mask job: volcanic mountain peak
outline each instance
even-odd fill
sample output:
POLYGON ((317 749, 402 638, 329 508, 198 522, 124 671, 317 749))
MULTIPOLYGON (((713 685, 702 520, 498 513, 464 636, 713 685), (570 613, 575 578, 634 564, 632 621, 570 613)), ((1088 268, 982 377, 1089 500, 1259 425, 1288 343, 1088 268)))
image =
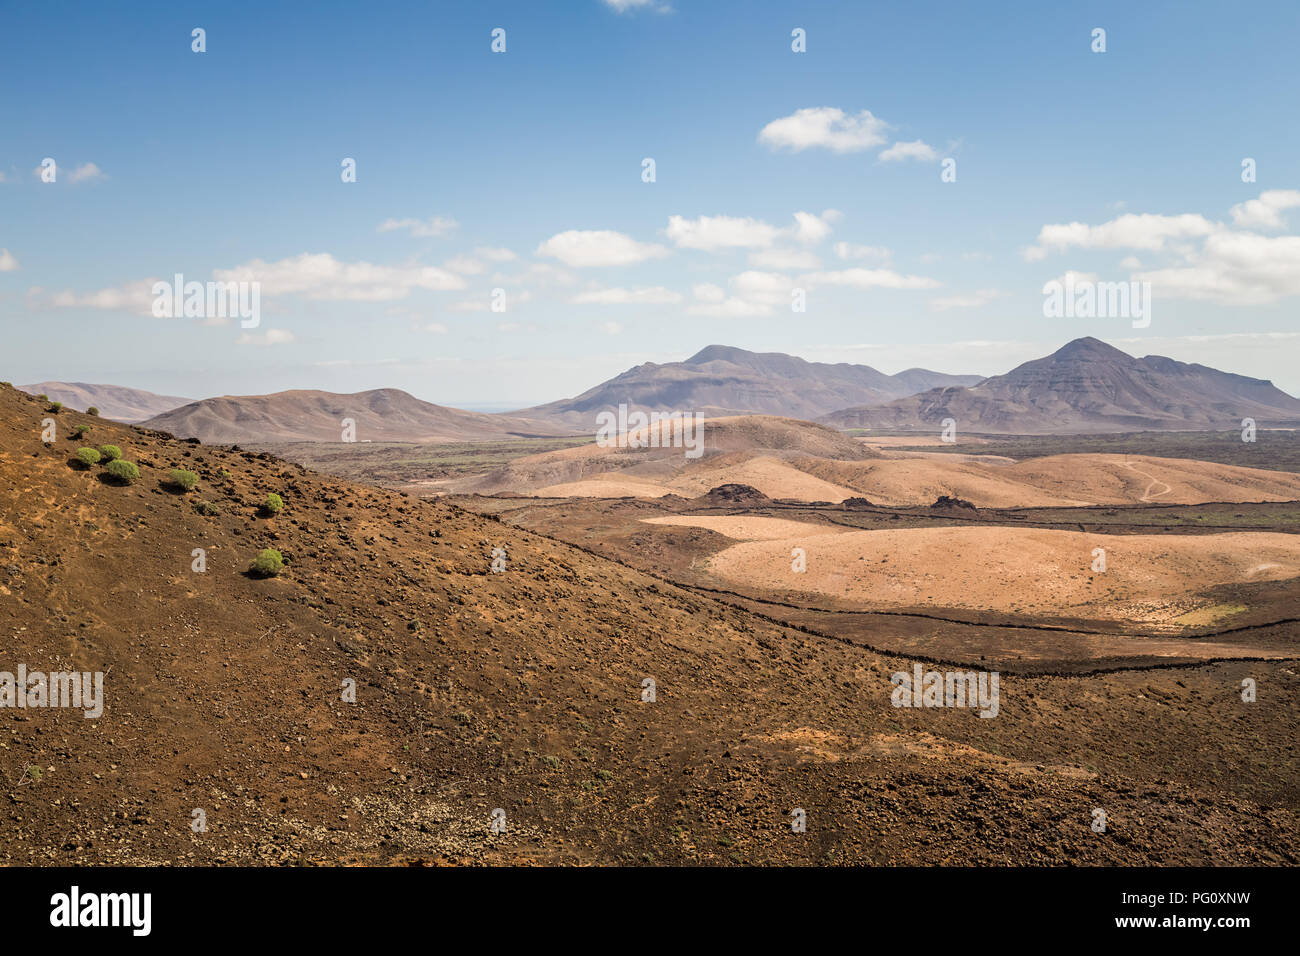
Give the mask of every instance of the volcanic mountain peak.
POLYGON ((939 385, 971 385, 981 380, 981 376, 956 376, 916 369, 892 377, 866 365, 820 363, 779 352, 757 352, 713 343, 681 362, 661 364, 647 363, 632 368, 571 399, 554 402, 518 413, 579 428, 591 426, 597 413, 624 405, 643 411, 694 411, 709 416, 759 414, 809 419, 850 403, 881 403, 939 385))
POLYGON ((1086 336, 1072 340, 1048 357, 1056 362, 1075 361, 1092 361, 1107 360, 1128 363, 1137 363, 1136 359, 1119 349, 1091 336, 1086 336))
POLYGON ((820 420, 843 427, 931 428, 950 416, 970 432, 1009 433, 1067 433, 1116 431, 1220 429, 1238 427, 1244 416, 1279 425, 1300 421, 1300 402, 1265 381, 1154 355, 1138 359, 1091 336, 1071 341, 1048 356, 1021 364, 1007 373, 986 380, 973 387, 935 389, 886 404, 843 409, 820 420))

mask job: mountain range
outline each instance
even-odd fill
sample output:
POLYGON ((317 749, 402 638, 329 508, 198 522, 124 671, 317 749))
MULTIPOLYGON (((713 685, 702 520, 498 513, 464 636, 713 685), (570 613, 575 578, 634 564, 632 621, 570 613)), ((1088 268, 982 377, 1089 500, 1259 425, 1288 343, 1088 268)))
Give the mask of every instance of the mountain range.
POLYGON ((931 388, 974 385, 983 379, 979 375, 949 375, 915 367, 891 376, 865 365, 816 363, 782 353, 758 353, 712 344, 684 361, 664 364, 643 363, 572 398, 525 409, 514 414, 564 424, 581 431, 592 430, 598 413, 626 404, 630 410, 697 412, 708 417, 755 413, 810 420, 848 406, 884 404, 931 388))
POLYGON ((294 389, 265 395, 215 397, 196 402, 118 386, 49 382, 21 387, 79 410, 95 404, 103 416, 210 443, 339 442, 346 418, 354 421, 357 441, 430 442, 487 441, 511 438, 594 434, 598 414, 627 404, 630 411, 695 412, 707 418, 755 414, 815 421, 841 429, 937 430, 950 417, 962 431, 1002 434, 1055 434, 1237 428, 1248 417, 1262 427, 1300 424, 1300 401, 1265 381, 1159 356, 1136 357, 1088 336, 999 376, 951 375, 915 368, 891 376, 865 365, 816 363, 781 353, 760 353, 711 344, 683 362, 638 365, 572 398, 509 413, 471 412, 425 402, 399 389, 379 389, 349 394, 294 389))
POLYGON ((969 432, 1019 434, 1110 432, 1149 430, 1199 430, 1241 427, 1243 418, 1253 418, 1260 426, 1300 423, 1300 401, 1265 381, 1159 356, 1134 357, 1095 338, 1087 337, 1072 341, 1054 353, 965 388, 939 387, 881 405, 862 404, 819 417, 820 422, 843 428, 937 429, 946 418, 954 419, 958 428, 969 432))

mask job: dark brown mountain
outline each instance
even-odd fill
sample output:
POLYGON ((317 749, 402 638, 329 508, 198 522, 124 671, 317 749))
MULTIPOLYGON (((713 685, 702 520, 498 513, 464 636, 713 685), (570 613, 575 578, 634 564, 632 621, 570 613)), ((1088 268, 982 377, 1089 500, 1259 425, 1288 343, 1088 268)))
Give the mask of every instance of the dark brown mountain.
POLYGON ((346 394, 312 390, 291 390, 256 396, 228 396, 205 399, 149 419, 142 425, 183 438, 197 438, 206 443, 261 443, 302 441, 341 442, 345 418, 354 421, 356 441, 436 442, 449 441, 474 441, 562 434, 564 430, 544 423, 511 416, 470 412, 427 403, 397 389, 382 389, 346 394))
POLYGON ((881 404, 937 386, 964 386, 981 382, 981 376, 945 374, 914 368, 892 376, 865 365, 816 363, 782 353, 759 353, 713 344, 683 362, 663 364, 643 363, 573 398, 526 409, 515 414, 561 423, 577 429, 592 429, 597 413, 625 404, 632 410, 697 412, 707 416, 727 416, 753 413, 811 419, 847 405, 881 404))
POLYGON ((92 406, 98 409, 102 417, 129 423, 136 423, 190 403, 194 399, 161 395, 142 390, 110 385, 73 382, 48 381, 40 383, 19 386, 20 390, 33 395, 45 394, 51 401, 57 401, 72 410, 83 411, 92 406))
POLYGON ((939 429, 944 418, 954 418, 960 431, 1017 434, 1112 432, 1144 430, 1192 430, 1239 428, 1244 418, 1254 418, 1259 426, 1300 423, 1300 401, 1265 381, 1159 356, 1135 357, 1089 336, 1071 342, 1053 354, 1021 365, 1009 372, 967 388, 936 388, 887 404, 850 407, 822 417, 819 421, 843 428, 939 429))

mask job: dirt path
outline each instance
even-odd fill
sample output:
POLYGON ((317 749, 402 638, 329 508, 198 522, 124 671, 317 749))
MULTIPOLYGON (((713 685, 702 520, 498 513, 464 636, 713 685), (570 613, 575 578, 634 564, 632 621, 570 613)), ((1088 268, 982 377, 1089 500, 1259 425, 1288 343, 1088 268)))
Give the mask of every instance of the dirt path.
POLYGON ((1142 502, 1150 502, 1155 498, 1168 494, 1172 491, 1172 487, 1148 473, 1140 470, 1130 463, 1125 462, 1124 467, 1150 479, 1150 483, 1139 500, 1142 502), (1159 485, 1163 486, 1164 490, 1154 495, 1150 494, 1155 485, 1159 485))

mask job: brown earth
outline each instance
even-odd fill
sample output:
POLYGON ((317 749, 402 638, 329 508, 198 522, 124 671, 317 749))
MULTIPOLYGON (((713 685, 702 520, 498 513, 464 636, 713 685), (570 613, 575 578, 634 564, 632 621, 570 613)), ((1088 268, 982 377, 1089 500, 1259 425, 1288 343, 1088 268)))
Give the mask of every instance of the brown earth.
POLYGON ((1257 533, 1202 535, 1098 535, 1073 531, 994 527, 927 528, 852 532, 773 517, 675 516, 647 521, 702 527, 742 541, 714 555, 704 567, 723 581, 759 591, 827 595, 864 607, 914 607, 924 605, 1002 612, 1026 611, 1060 617, 1112 620, 1144 625, 1216 624, 1248 609, 1245 605, 1224 602, 1213 593, 1226 586, 1300 578, 1300 535, 1257 533), (806 569, 796 573, 790 556, 796 547, 805 551, 806 569), (1105 571, 1092 571, 1097 548, 1105 550, 1105 571))
POLYGON ((4 776, 0 863, 729 863, 1114 864, 1297 863, 1295 749, 1300 683, 1293 661, 1242 661, 1088 676, 1004 675, 999 717, 986 721, 965 710, 891 708, 889 676, 913 660, 797 628, 570 545, 457 507, 318 476, 267 456, 193 444, 65 411, 52 416, 34 399, 0 387, 0 628, 7 637, 3 669, 103 671, 106 703, 98 720, 62 709, 0 709, 0 767, 4 776), (142 471, 137 483, 118 487, 68 463, 77 444, 64 437, 75 424, 91 424, 94 444, 115 443, 142 471), (251 557, 274 546, 290 560, 281 576, 260 580, 245 573, 251 557), (182 495, 162 481, 176 465, 198 473, 198 488, 182 495), (285 511, 265 518, 256 507, 270 490, 285 497, 285 511), (1260 682, 1259 702, 1242 704, 1237 691, 1246 676, 1260 682), (808 833, 790 832, 792 809, 807 810, 808 833), (1093 808, 1106 808, 1107 833, 1090 831, 1093 808), (491 811, 506 810, 507 832, 490 833, 491 811), (41 421, 55 417, 59 439, 43 444, 41 421), (504 574, 489 570, 495 547, 509 552, 504 574), (207 572, 191 571, 194 548, 207 551, 207 572), (641 701, 643 678, 656 680, 657 700, 641 701), (207 811, 207 831, 192 830, 194 808, 207 811), (356 703, 340 699, 345 680, 356 680, 356 703), (213 517, 196 512, 197 500, 220 507, 213 517))

